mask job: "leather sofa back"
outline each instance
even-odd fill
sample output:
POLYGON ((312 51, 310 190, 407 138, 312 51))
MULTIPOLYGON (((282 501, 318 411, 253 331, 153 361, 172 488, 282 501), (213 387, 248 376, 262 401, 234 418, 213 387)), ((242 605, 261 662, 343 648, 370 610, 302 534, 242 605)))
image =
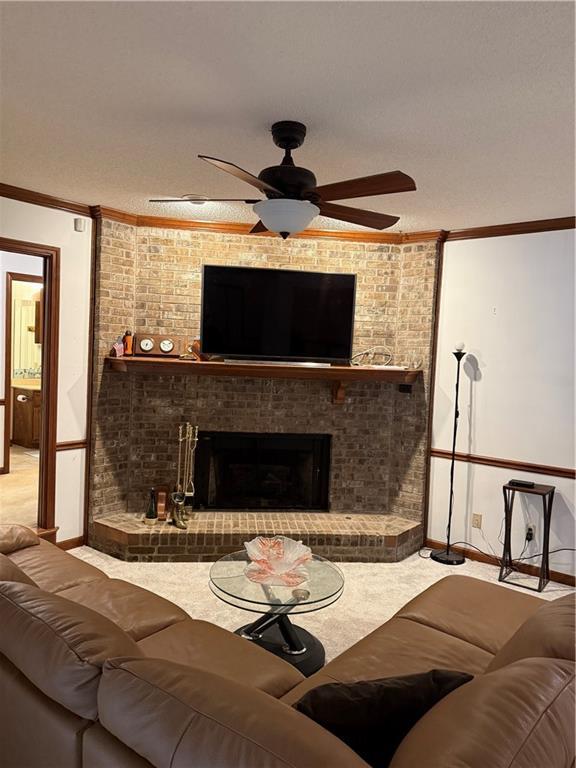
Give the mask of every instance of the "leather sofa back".
POLYGON ((8 659, 40 690, 78 716, 93 720, 97 718, 97 693, 102 666, 106 659, 117 656, 141 656, 142 652, 131 638, 110 620, 86 607, 45 592, 36 587, 20 583, 0 582, 0 652, 8 659))
POLYGON ((390 764, 390 768, 413 768, 420 765, 429 768, 561 768, 572 768, 574 757, 574 662, 562 660, 534 658, 523 660, 478 677, 451 693, 430 710, 414 727, 404 739, 390 764))
POLYGON ((79 584, 89 583, 109 579, 106 575, 97 568, 83 561, 45 540, 39 539, 39 546, 29 546, 10 553, 9 559, 28 575, 41 589, 51 593, 70 588, 79 584))
POLYGON ((77 716, 44 694, 19 671, 10 661, 0 654, 0 767, 5 768, 82 768, 79 745, 89 721, 77 716))
POLYGON ((333 768, 367 768, 366 763, 337 738, 292 708, 264 693, 203 670, 157 659, 112 659, 105 663, 98 694, 100 724, 156 768, 256 768, 311 768, 315 766, 329 766, 333 768))
POLYGON ((495 656, 487 668, 487 672, 494 671, 521 659, 534 657, 543 657, 565 659, 575 661, 575 635, 576 631, 575 620, 575 594, 570 594, 545 604, 534 613, 516 632, 495 656))
POLYGON ((31 585, 35 585, 35 582, 10 559, 5 555, 0 553, 0 582, 4 581, 11 582, 18 582, 31 585))

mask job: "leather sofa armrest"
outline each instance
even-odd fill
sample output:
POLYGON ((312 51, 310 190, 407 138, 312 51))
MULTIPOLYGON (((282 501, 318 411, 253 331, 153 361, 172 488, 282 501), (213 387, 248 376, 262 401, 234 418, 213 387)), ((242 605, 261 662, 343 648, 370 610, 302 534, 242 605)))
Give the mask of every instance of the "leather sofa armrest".
POLYGON ((264 693, 206 671, 158 659, 134 659, 120 658, 106 661, 98 693, 100 723, 112 734, 157 768, 205 768, 212 765, 222 768, 307 768, 314 766, 329 766, 333 768, 367 768, 367 764, 341 741, 314 722, 285 704, 264 693))

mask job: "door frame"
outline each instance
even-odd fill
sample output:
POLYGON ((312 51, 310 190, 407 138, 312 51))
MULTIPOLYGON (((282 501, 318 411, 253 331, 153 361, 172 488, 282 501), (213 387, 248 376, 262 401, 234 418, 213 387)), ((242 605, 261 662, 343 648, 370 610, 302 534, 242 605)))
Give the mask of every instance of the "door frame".
MULTIPOLYGON (((40 455, 38 529, 42 531, 52 531, 55 527, 56 444, 57 423, 58 371, 60 257, 60 249, 56 247, 16 240, 0 237, 0 250, 19 254, 39 257, 43 259, 43 285, 44 295, 43 318, 42 363, 42 420, 40 442, 40 455)), ((0 469, 0 473, 5 473, 9 469, 10 427, 12 414, 11 381, 11 327, 12 323, 11 300, 11 283, 13 279, 23 279, 27 281, 35 277, 18 273, 7 273, 6 286, 6 313, 5 338, 10 340, 5 351, 4 402, 5 413, 4 456, 4 467, 0 469)))

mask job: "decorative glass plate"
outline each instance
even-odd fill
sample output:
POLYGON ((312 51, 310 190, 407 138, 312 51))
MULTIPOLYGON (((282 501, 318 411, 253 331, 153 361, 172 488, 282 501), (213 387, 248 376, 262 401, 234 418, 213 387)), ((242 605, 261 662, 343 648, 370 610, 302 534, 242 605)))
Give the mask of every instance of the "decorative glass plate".
POLYGON ((309 577, 308 571, 303 564, 312 558, 311 549, 298 541, 282 536, 270 537, 258 537, 244 544, 245 548, 251 562, 245 569, 245 575, 251 581, 272 586, 297 586, 306 581, 309 577))

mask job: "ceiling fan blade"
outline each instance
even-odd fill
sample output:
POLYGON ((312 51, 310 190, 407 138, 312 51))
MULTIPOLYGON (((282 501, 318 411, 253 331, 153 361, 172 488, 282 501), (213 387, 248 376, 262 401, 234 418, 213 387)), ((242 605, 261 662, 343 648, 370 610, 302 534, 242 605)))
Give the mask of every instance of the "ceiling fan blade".
POLYGON ((320 209, 320 215, 357 224, 376 229, 384 229, 394 225, 399 219, 399 217, 351 207, 331 203, 327 203, 320 201, 318 205, 320 209))
POLYGON ((317 187, 316 191, 324 201, 348 199, 417 190, 416 185, 411 177, 399 171, 393 171, 334 183, 317 187))
POLYGON ((256 234, 268 231, 264 224, 263 224, 261 220, 259 220, 250 231, 249 234, 256 234))
POLYGON ((149 202, 158 203, 182 203, 186 202, 194 204, 201 204, 207 202, 239 202, 253 204, 260 202, 260 199, 224 199, 220 198, 216 199, 212 198, 203 198, 193 199, 180 198, 170 199, 164 198, 162 199, 150 199, 149 202))
POLYGON ((282 194, 279 190, 236 165, 232 163, 208 156, 198 155, 199 158, 204 160, 218 168, 250 184, 263 192, 271 192, 281 196, 282 194))

